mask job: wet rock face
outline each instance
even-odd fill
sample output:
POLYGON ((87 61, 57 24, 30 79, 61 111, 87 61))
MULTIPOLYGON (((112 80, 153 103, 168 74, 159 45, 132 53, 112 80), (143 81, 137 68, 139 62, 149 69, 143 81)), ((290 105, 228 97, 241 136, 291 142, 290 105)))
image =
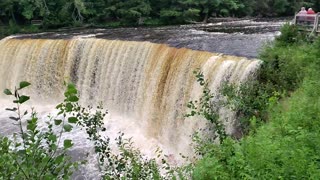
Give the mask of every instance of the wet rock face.
POLYGON ((126 28, 104 29, 89 29, 67 30, 30 35, 22 35, 16 38, 26 38, 57 39, 84 38, 88 37, 93 38, 98 38, 114 40, 141 41, 148 41, 156 43, 167 44, 174 47, 181 48, 188 48, 196 50, 201 50, 205 51, 222 53, 232 55, 248 57, 252 58, 257 57, 260 49, 267 41, 272 41, 282 25, 287 21, 285 20, 277 20, 273 21, 269 19, 265 20, 234 19, 228 21, 205 24, 184 25, 178 26, 171 26, 151 28, 126 28))

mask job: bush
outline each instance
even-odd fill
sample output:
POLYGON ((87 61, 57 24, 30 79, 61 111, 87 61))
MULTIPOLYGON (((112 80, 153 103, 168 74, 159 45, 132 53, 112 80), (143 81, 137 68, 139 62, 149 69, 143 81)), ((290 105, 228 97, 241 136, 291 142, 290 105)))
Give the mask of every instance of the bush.
MULTIPOLYGON (((19 88, 15 88, 14 91, 7 89, 3 90, 5 94, 14 98, 13 102, 16 106, 12 108, 6 108, 17 115, 9 117, 19 126, 20 132, 15 132, 12 140, 7 137, 1 137, 0 142, 0 157, 1 161, 0 166, 0 173, 2 178, 9 179, 68 179, 77 168, 81 161, 72 162, 70 156, 66 153, 73 145, 72 140, 68 139, 62 140, 61 138, 63 133, 70 132, 75 122, 73 117, 69 117, 67 122, 65 119, 67 117, 68 109, 68 105, 77 100, 73 99, 74 95, 66 95, 66 100, 57 108, 60 110, 59 114, 63 114, 63 118, 54 117, 50 117, 45 130, 39 130, 39 120, 36 113, 32 108, 31 113, 27 111, 21 112, 21 106, 31 98, 25 95, 20 94, 20 91, 31 84, 27 82, 21 82, 19 88), (22 126, 26 120, 26 127, 22 126), (57 133, 55 129, 60 129, 57 133), (26 117, 29 113, 30 117, 26 117)), ((68 91, 75 91, 74 86, 68 86, 68 91)))
POLYGON ((195 167, 193 175, 194 179, 276 179, 280 178, 285 179, 318 179, 320 176, 319 156, 320 132, 319 105, 320 97, 319 91, 314 90, 320 88, 320 82, 318 81, 320 74, 318 71, 314 71, 305 78, 302 85, 286 102, 275 104, 271 111, 269 111, 269 123, 264 125, 257 129, 254 135, 247 136, 238 141, 227 138, 221 145, 209 145, 203 158, 198 161, 195 167))
POLYGON ((258 76, 258 82, 252 84, 251 83, 242 85, 245 87, 228 87, 226 95, 229 95, 229 105, 231 105, 244 114, 249 114, 246 117, 248 121, 247 126, 255 131, 239 140, 235 140, 228 138, 219 145, 202 143, 205 154, 196 164, 193 174, 194 179, 319 179, 320 175, 319 157, 320 121, 319 117, 320 99, 320 95, 318 90, 320 87, 319 77, 320 78, 319 48, 320 40, 318 39, 313 43, 303 42, 288 44, 285 47, 280 41, 294 39, 294 35, 290 34, 283 39, 277 39, 275 44, 269 47, 263 52, 262 57, 264 63, 258 76), (259 117, 268 120, 268 124, 263 124, 259 127, 255 126, 259 116, 254 114, 254 108, 257 108, 258 112, 265 111, 267 117, 259 117))
POLYGON ((275 43, 267 45, 259 57, 264 61, 257 75, 257 79, 249 81, 240 85, 225 85, 221 92, 227 97, 226 105, 230 108, 237 112, 237 116, 240 122, 243 134, 249 134, 251 119, 254 117, 256 125, 260 125, 264 122, 268 122, 268 114, 267 110, 272 106, 274 101, 280 100, 287 97, 298 88, 299 88, 302 82, 309 72, 311 66, 318 63, 318 58, 320 54, 319 50, 320 44, 318 39, 313 43, 301 40, 300 35, 297 31, 295 26, 285 25, 282 29, 282 35, 276 39, 275 43), (290 41, 290 39, 296 39, 297 41, 290 41), (287 43, 288 39, 292 44, 287 43))
POLYGON ((281 35, 276 38, 277 42, 283 44, 283 45, 296 43, 297 42, 302 41, 302 36, 300 36, 298 29, 298 27, 294 25, 286 24, 281 28, 281 35))

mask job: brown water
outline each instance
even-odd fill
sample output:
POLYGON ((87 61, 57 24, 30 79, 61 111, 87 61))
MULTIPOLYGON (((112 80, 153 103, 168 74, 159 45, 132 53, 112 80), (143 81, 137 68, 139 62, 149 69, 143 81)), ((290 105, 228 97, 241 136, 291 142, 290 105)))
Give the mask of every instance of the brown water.
MULTIPOLYGON (((13 88, 20 81, 25 80, 31 82, 32 86, 26 93, 30 95, 33 100, 28 106, 34 106, 38 109, 40 118, 46 119, 47 113, 54 113, 53 109, 55 104, 62 100, 62 94, 64 90, 63 81, 71 81, 76 84, 83 104, 95 104, 102 101, 110 113, 105 120, 106 134, 112 138, 116 137, 118 131, 126 132, 127 137, 132 137, 136 146, 140 148, 146 156, 153 157, 157 147, 163 149, 165 154, 170 154, 180 163, 179 154, 192 155, 190 134, 205 126, 205 120, 199 117, 185 118, 187 101, 198 99, 202 92, 192 72, 196 69, 200 69, 208 80, 210 89, 220 98, 219 89, 223 83, 240 83, 253 76, 261 64, 260 60, 203 51, 191 50, 196 49, 215 51, 217 47, 232 54, 243 51, 246 56, 256 56, 257 51, 249 48, 259 46, 253 43, 258 39, 264 42, 274 37, 274 32, 264 33, 259 35, 238 33, 234 34, 218 34, 182 26, 181 29, 167 27, 163 28, 141 29, 86 30, 65 34, 56 32, 33 35, 23 35, 5 38, 0 41, 0 89, 13 88), (158 44, 147 42, 140 42, 149 39, 154 42, 164 42, 167 44, 158 44), (223 48, 224 37, 228 45, 223 48), (191 48, 176 48, 181 46, 191 48), (237 45, 237 49, 230 46, 237 45), (122 41, 118 39, 129 40, 131 41, 122 41)), ((91 143, 85 140, 85 135, 79 129, 71 134, 66 133, 65 138, 73 138, 76 145, 73 151, 75 157, 93 149, 91 143)), ((235 113, 225 108, 218 107, 221 118, 224 122, 227 132, 231 134, 236 130, 237 124, 235 113)), ((0 118, 2 125, 0 129, 1 134, 10 134, 16 130, 11 121, 6 118, 11 114, 0 110, 0 118)), ((89 159, 89 163, 83 171, 90 178, 96 177, 96 163, 94 153, 89 159)), ((1 109, 7 107, 8 102, 6 98, 1 95, 1 109)))

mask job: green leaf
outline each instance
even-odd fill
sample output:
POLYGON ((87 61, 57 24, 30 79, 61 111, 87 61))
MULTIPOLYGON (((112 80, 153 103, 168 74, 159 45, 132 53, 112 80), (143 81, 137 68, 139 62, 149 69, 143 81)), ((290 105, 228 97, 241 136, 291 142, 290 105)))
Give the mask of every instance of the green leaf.
POLYGON ((33 132, 34 132, 37 126, 37 124, 33 122, 29 121, 27 126, 27 130, 29 130, 33 132))
POLYGON ((59 109, 64 106, 63 105, 62 103, 58 105, 57 104, 56 109, 59 109))
POLYGON ((67 87, 68 90, 72 90, 76 89, 74 84, 70 83, 69 83, 67 87))
POLYGON ((70 95, 74 95, 77 94, 77 90, 74 84, 68 84, 66 94, 70 95))
POLYGON ((45 175, 43 179, 45 180, 49 180, 53 179, 53 176, 51 175, 47 175, 49 174, 45 175))
MULTIPOLYGON (((15 143, 15 148, 20 147, 23 145, 20 143, 15 143)), ((6 141, 7 143, 7 140, 6 141)))
POLYGON ((30 97, 28 96, 23 96, 25 95, 19 97, 19 103, 22 104, 30 99, 30 97))
POLYGON ((53 142, 56 142, 57 140, 57 136, 54 134, 50 134, 52 135, 49 135, 48 139, 53 142))
POLYGON ((62 122, 63 121, 59 119, 55 119, 54 122, 55 125, 60 125, 62 122))
POLYGON ((66 112, 71 112, 73 107, 74 106, 70 103, 66 103, 66 112))
POLYGON ((56 143, 52 143, 49 148, 54 151, 55 151, 59 148, 58 147, 56 143))
POLYGON ((30 84, 31 86, 31 83, 24 81, 20 82, 19 90, 20 89, 22 89, 29 86, 30 84))
POLYGON ((14 95, 12 93, 9 89, 5 89, 4 92, 4 94, 9 95, 14 95))
POLYGON ((26 150, 18 150, 17 154, 18 152, 18 156, 19 155, 23 156, 26 155, 26 150))
POLYGON ((69 123, 74 123, 72 124, 77 123, 78 119, 75 117, 69 117, 68 120, 69 123))
POLYGON ((62 154, 60 155, 55 159, 54 163, 57 165, 63 164, 64 159, 64 155, 62 154))
POLYGON ((67 139, 65 140, 64 141, 64 148, 67 149, 72 147, 73 146, 72 141, 72 140, 67 139))
POLYGON ((69 124, 67 124, 63 126, 63 127, 66 132, 70 132, 72 129, 74 127, 69 124))
POLYGON ((73 95, 69 97, 68 98, 67 100, 71 102, 78 102, 79 98, 77 96, 73 95))

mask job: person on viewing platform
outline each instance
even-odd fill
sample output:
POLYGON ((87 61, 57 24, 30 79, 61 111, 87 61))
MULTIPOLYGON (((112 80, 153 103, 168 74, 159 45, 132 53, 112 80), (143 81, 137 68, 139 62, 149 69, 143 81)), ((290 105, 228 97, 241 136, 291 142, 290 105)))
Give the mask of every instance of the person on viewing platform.
POLYGON ((301 7, 301 9, 298 14, 304 15, 302 14, 307 14, 307 12, 305 8, 306 7, 301 7))
POLYGON ((305 15, 307 15, 307 11, 306 11, 305 7, 301 7, 301 9, 298 13, 297 18, 298 23, 297 21, 298 24, 304 23, 304 22, 306 19, 305 15))
POLYGON ((310 25, 314 23, 315 19, 315 13, 316 15, 315 10, 314 12, 312 8, 309 8, 307 12, 307 15, 311 15, 309 16, 308 16, 306 20, 307 20, 307 24, 310 25))
POLYGON ((309 8, 307 12, 307 14, 315 14, 315 11, 311 8, 309 8))

